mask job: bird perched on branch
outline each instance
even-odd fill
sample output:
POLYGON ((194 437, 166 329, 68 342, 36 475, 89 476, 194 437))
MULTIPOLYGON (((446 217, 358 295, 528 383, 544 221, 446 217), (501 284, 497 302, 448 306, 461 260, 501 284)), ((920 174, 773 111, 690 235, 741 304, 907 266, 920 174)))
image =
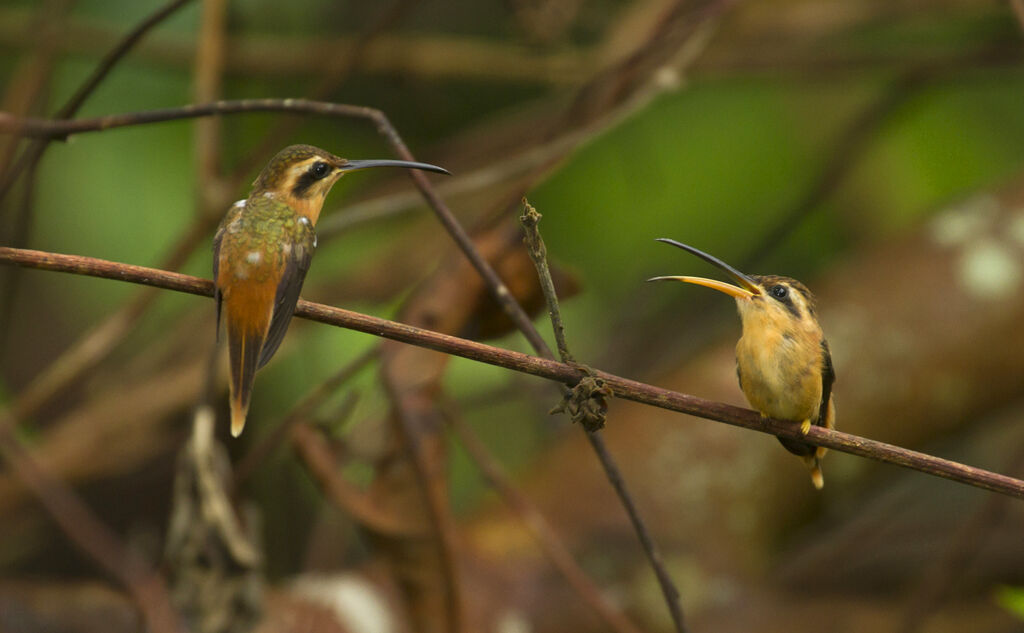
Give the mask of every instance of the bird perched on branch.
POLYGON ((430 164, 397 160, 347 160, 310 145, 292 145, 275 155, 259 175, 248 198, 234 203, 220 224, 213 241, 213 270, 218 326, 221 312, 225 314, 231 372, 230 389, 232 436, 238 436, 243 429, 250 401, 255 372, 269 361, 281 343, 295 309, 303 282, 316 246, 315 227, 325 198, 335 182, 346 173, 367 168, 391 166, 447 173, 444 169, 430 164))
MULTIPOLYGON (((807 434, 813 424, 833 429, 835 413, 832 390, 835 377, 829 349, 815 313, 815 301, 809 290, 800 282, 790 278, 770 275, 746 275, 718 259, 691 246, 667 238, 658 238, 662 242, 673 245, 697 256, 728 274, 738 285, 699 277, 677 276, 654 277, 648 281, 673 280, 705 286, 735 297, 742 323, 742 335, 736 347, 737 372, 741 389, 751 406, 767 417, 799 422, 802 433, 807 434)), ((817 489, 824 487, 820 463, 827 449, 780 436, 779 441, 789 451, 803 458, 811 471, 812 482, 817 489)))

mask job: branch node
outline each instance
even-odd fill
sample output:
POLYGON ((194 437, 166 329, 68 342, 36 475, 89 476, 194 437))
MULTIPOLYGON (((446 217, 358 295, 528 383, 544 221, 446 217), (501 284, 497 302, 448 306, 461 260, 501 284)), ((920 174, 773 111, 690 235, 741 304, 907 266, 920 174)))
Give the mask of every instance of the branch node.
POLYGON ((541 259, 546 259, 546 248, 544 243, 540 236, 538 228, 539 222, 543 216, 533 206, 529 204, 527 199, 523 197, 522 202, 524 208, 523 213, 520 217, 519 220, 525 230, 524 241, 529 249, 532 257, 536 260, 541 259))
POLYGON ((573 422, 581 424, 587 432, 592 433, 604 428, 608 407, 607 399, 613 396, 612 388, 588 367, 572 364, 587 373, 572 389, 564 394, 562 401, 548 412, 549 414, 564 413, 568 414, 573 422))

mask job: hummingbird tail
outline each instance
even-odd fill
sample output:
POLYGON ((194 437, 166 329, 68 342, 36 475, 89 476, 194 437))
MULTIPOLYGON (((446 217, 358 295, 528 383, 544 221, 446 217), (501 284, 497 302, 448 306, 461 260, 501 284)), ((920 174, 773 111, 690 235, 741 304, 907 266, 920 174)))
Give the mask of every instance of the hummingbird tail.
POLYGON ((230 389, 231 403, 231 433, 233 437, 238 437, 243 430, 249 406, 260 351, 263 345, 264 337, 250 331, 232 331, 229 327, 229 352, 231 375, 230 389))
POLYGON ((804 459, 811 472, 812 483, 817 490, 823 489, 824 485, 824 481, 819 459, 816 455, 811 455, 804 457, 804 459))
POLYGON ((232 437, 239 437, 244 427, 248 409, 248 402, 244 403, 237 399, 232 397, 231 406, 231 433, 232 437))

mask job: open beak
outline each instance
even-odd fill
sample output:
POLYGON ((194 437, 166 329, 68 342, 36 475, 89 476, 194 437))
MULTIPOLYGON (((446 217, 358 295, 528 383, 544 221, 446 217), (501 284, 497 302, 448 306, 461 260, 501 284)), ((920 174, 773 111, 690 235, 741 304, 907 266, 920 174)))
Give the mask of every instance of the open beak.
POLYGON ((667 243, 687 251, 695 255, 723 271, 735 281, 738 285, 700 277, 682 276, 663 276, 647 279, 652 281, 674 280, 703 286, 714 289, 734 297, 748 299, 756 295, 760 295, 761 291, 755 282, 748 276, 715 257, 693 247, 668 238, 659 238, 655 241, 667 243))
POLYGON ((443 168, 427 163, 400 160, 380 159, 374 159, 370 160, 347 160, 340 166, 339 171, 346 172, 378 167, 400 167, 410 169, 416 169, 435 172, 450 175, 448 171, 443 168))

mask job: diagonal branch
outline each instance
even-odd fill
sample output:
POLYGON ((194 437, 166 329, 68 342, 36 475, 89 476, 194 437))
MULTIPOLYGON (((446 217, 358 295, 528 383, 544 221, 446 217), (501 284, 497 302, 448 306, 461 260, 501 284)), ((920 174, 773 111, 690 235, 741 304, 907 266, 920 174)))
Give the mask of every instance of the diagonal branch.
MULTIPOLYGON (((763 417, 751 410, 665 389, 600 371, 595 371, 595 376, 603 380, 614 392, 616 397, 772 435, 794 439, 886 463, 893 464, 976 487, 1024 499, 1024 481, 1011 477, 874 440, 821 427, 813 427, 806 436, 791 422, 763 417)), ((579 368, 570 365, 488 345, 326 305, 300 300, 295 314, 300 317, 442 352, 570 385, 579 382, 579 368)), ((212 298, 213 286, 212 281, 186 275, 87 257, 0 246, 0 263, 119 280, 212 298)))

